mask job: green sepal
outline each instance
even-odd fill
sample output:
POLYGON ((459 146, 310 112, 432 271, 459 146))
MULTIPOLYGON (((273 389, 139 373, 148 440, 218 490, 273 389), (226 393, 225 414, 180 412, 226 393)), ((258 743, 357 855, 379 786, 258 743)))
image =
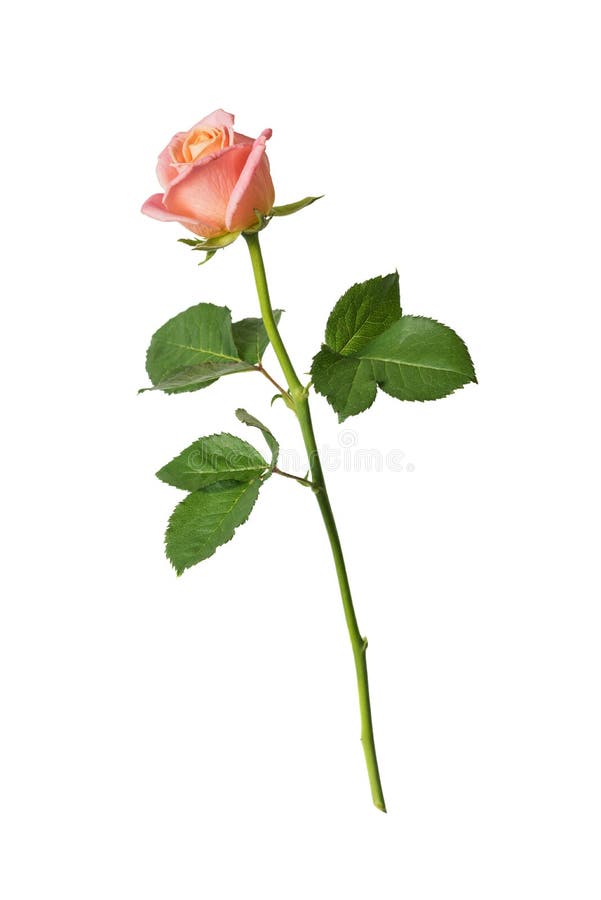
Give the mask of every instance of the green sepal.
POLYGON ((221 481, 191 493, 179 503, 170 517, 165 537, 165 550, 168 558, 179 575, 192 566, 212 556, 218 547, 231 540, 238 526, 247 520, 258 496, 261 484, 259 478, 248 482, 230 481, 221 481))
POLYGON ((204 251, 211 250, 218 250, 230 245, 239 237, 241 233, 239 230, 235 232, 230 232, 211 238, 204 240, 201 245, 196 248, 204 251))
POLYGON ((251 481, 261 477, 269 467, 268 463, 255 447, 234 435, 221 433, 200 438, 195 441, 156 473, 157 478, 164 482, 182 490, 195 491, 221 481, 251 481))
POLYGON ((307 197, 299 201, 279 206, 273 206, 269 213, 269 216, 274 217, 279 217, 291 215, 310 205, 324 196, 323 195, 307 197))
POLYGON ((199 238, 195 239, 183 238, 178 239, 178 242, 185 244, 194 250, 206 252, 206 257, 197 264, 202 265, 209 261, 216 253, 218 250, 230 245, 238 238, 241 232, 230 232, 211 238, 199 238))
POLYGON ((242 408, 238 408, 235 413, 239 421, 249 426, 257 428, 261 431, 268 446, 272 454, 272 458, 270 468, 273 470, 277 464, 280 449, 279 444, 270 430, 255 417, 242 408))
POLYGON ((261 211, 255 208, 253 211, 257 218, 257 222, 245 229, 244 228, 243 234, 247 235, 257 233, 266 228, 270 220, 270 215, 262 213, 261 211))
POLYGON ((205 251, 222 249, 235 241, 239 236, 241 231, 230 232, 210 238, 199 238, 195 239, 183 238, 178 239, 178 242, 185 244, 195 250, 205 251))

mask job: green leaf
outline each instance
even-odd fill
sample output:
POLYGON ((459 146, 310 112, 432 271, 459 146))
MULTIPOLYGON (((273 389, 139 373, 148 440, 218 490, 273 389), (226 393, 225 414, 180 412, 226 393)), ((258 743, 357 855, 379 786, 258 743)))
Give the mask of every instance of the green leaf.
POLYGON ((377 387, 370 362, 354 357, 342 356, 323 344, 321 351, 314 357, 311 372, 314 386, 317 392, 325 396, 330 404, 338 414, 340 421, 368 409, 373 403, 376 397, 377 387))
POLYGON ((325 344, 313 360, 311 373, 315 389, 326 398, 338 414, 341 421, 368 408, 375 399, 377 386, 398 399, 412 401, 434 400, 446 396, 467 383, 476 381, 473 365, 464 342, 452 329, 434 320, 422 317, 403 316, 353 355, 341 355, 325 344))
MULTIPOLYGON (((205 387, 224 375, 250 370, 259 363, 269 342, 262 320, 257 318, 248 318, 232 324, 229 309, 208 303, 202 303, 192 307, 170 320, 153 336, 147 355, 147 370, 154 387, 141 390, 162 390, 168 393, 177 393, 196 390, 205 387)), ((275 310, 275 317, 278 322, 283 311, 275 310)))
POLYGON ((323 394, 339 415, 340 421, 368 408, 374 401, 378 386, 395 398, 414 401, 439 399, 477 378, 465 344, 452 329, 429 318, 401 315, 398 272, 383 277, 377 277, 352 286, 338 301, 329 317, 326 329, 326 342, 314 358, 311 371, 313 383, 318 393, 323 394))
POLYGON ((445 396, 469 382, 476 382, 475 372, 467 347, 459 336, 450 328, 432 319, 413 316, 404 316, 363 348, 357 356, 372 363, 374 377, 380 387, 392 396, 402 400, 421 401, 437 399, 445 396))
POLYGON ((272 454, 271 468, 273 469, 277 464, 279 453, 279 444, 270 430, 257 419, 245 410, 241 408, 236 410, 236 417, 243 423, 249 426, 257 428, 262 432, 266 442, 272 454))
POLYGON ((169 393, 184 389, 190 390, 206 386, 222 376, 235 373, 254 370, 253 366, 243 361, 219 362, 209 361, 198 365, 186 367, 166 376, 151 388, 141 389, 140 393, 149 390, 161 390, 169 393))
POLYGON ((195 564, 212 556, 219 546, 231 540, 237 527, 246 521, 256 501, 261 484, 258 478, 249 482, 222 481, 190 494, 178 504, 170 518, 165 537, 166 554, 179 575, 195 564))
POLYGON ((175 487, 189 491, 195 491, 221 481, 251 481, 262 475, 269 467, 263 456, 249 443, 233 435, 222 433, 199 438, 155 474, 159 479, 175 487))
POLYGON ((317 200, 322 198, 324 195, 312 197, 307 197, 299 201, 280 206, 274 206, 271 210, 268 215, 278 217, 290 215, 312 204, 317 200))
MULTIPOLYGON (((247 318, 234 323, 232 327, 233 336, 239 356, 248 363, 256 364, 260 362, 269 342, 262 318, 247 318)), ((282 310, 274 310, 274 316, 277 324, 281 318, 282 310)))
POLYGON ((357 353, 374 338, 383 332, 394 322, 401 318, 401 313, 398 272, 383 277, 379 276, 364 282, 353 285, 339 300, 330 314, 326 329, 326 344, 333 350, 345 356, 357 353))
MULTIPOLYGON (((222 374, 240 369, 240 364, 244 362, 240 357, 233 336, 230 309, 207 303, 200 303, 173 317, 153 335, 147 354, 146 367, 152 384, 156 387, 165 380, 186 368, 211 363, 216 367, 209 379, 193 380, 188 384, 172 388, 161 388, 170 393, 195 390, 207 386, 222 374), (218 366, 225 366, 224 371, 218 373, 218 366)), ((210 374, 206 368, 201 374, 210 374)))

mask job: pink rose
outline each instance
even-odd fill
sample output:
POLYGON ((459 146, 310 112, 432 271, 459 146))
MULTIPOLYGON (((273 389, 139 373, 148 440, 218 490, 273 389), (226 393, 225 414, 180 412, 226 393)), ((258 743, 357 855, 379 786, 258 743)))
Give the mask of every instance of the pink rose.
POLYGON ((207 116, 188 131, 176 134, 158 158, 157 175, 165 193, 152 195, 143 205, 142 212, 160 221, 177 221, 199 236, 209 238, 229 233, 242 231, 257 224, 256 210, 265 215, 271 211, 275 195, 264 145, 273 132, 266 128, 256 140, 234 132, 234 116, 220 109, 207 116))

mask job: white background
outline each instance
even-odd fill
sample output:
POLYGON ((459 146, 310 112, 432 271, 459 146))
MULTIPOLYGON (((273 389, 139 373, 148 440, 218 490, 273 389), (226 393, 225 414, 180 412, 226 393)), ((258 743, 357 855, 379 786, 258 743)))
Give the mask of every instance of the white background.
POLYGON ((600 243, 599 36, 595 2, 551 2, 189 3, 31 4, 5 16, 3 32, 3 374, 5 563, 1 631, 1 888, 5 900, 160 900, 372 897, 385 900, 599 899, 600 811, 598 516, 599 250, 600 243), (481 382, 435 404, 402 404, 381 394, 371 411, 340 426, 322 397, 313 402, 320 445, 403 452, 404 471, 352 471, 354 456, 328 473, 363 632, 367 634, 376 736, 389 815, 371 807, 361 750, 352 663, 332 566, 311 493, 275 477, 267 484, 249 522, 211 559, 177 580, 162 553, 162 527, 180 494, 153 478, 157 469, 199 435, 227 429, 253 439, 232 413, 241 404, 269 423, 288 451, 302 449, 293 418, 257 375, 233 376, 193 396, 135 395, 146 382, 143 357, 152 332, 175 313, 202 299, 229 305, 237 317, 256 314, 249 264, 242 240, 198 270, 195 255, 175 242, 184 230, 140 216, 140 203, 155 190, 154 159, 171 136, 219 106, 235 113, 241 132, 275 131, 268 148, 279 203, 322 192, 326 198, 291 219, 271 223, 262 240, 275 304, 286 308, 282 330, 300 370, 307 371, 334 301, 352 282, 399 268, 404 309, 448 322, 466 339, 481 382))

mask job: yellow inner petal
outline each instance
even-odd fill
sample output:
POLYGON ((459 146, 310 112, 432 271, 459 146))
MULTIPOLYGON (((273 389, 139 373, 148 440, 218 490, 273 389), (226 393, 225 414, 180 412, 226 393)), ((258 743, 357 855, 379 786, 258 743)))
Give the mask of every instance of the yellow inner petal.
POLYGON ((181 150, 182 162, 190 163, 199 158, 209 155, 218 151, 229 145, 230 141, 230 135, 228 129, 217 127, 201 128, 195 129, 188 133, 182 145, 181 150))

